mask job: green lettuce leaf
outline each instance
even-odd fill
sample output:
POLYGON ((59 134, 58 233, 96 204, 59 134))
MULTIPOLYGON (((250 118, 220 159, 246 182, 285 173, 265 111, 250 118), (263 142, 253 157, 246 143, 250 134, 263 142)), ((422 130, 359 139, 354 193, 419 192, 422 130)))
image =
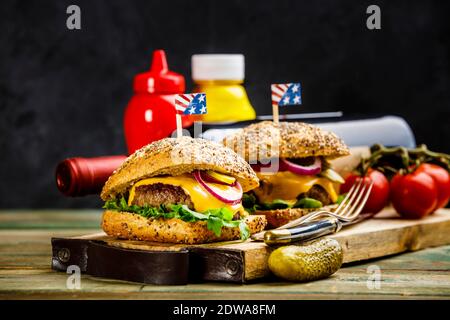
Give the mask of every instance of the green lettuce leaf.
POLYGON ((318 208, 323 207, 323 204, 318 200, 311 198, 301 198, 294 204, 289 203, 281 199, 276 199, 270 203, 266 203, 258 204, 255 195, 251 193, 247 194, 244 194, 242 200, 243 205, 246 211, 253 213, 258 210, 273 210, 277 209, 298 208, 318 208))
POLYGON ((241 239, 245 240, 249 238, 250 234, 249 228, 243 219, 239 220, 233 220, 233 212, 227 208, 220 208, 210 209, 202 213, 197 212, 190 209, 185 205, 180 205, 182 204, 155 207, 147 206, 128 205, 124 197, 119 199, 109 200, 104 204, 103 208, 109 210, 123 211, 138 214, 147 218, 164 218, 166 219, 177 218, 187 222, 206 221, 208 230, 210 230, 214 232, 216 236, 221 236, 222 227, 234 228, 239 227, 241 239))
POLYGON ((292 206, 287 202, 281 199, 275 199, 273 202, 269 203, 264 203, 260 206, 265 210, 271 210, 282 209, 291 208, 292 206))
POLYGON ((347 193, 346 193, 339 195, 337 199, 336 204, 340 205, 343 201, 347 195, 347 193))
POLYGON ((256 204, 257 200, 254 194, 252 193, 244 193, 242 197, 242 204, 244 207, 245 208, 251 208, 256 204))
POLYGON ((213 216, 211 216, 207 221, 207 228, 215 233, 216 236, 220 236, 221 235, 221 231, 224 224, 223 225, 223 220, 217 217, 213 216))
POLYGON ((323 205, 321 201, 311 198, 304 197, 306 198, 302 198, 297 201, 294 206, 296 208, 319 208, 323 207, 323 205))
POLYGON ((245 222, 246 221, 240 220, 239 222, 239 226, 241 237, 241 238, 248 239, 250 236, 250 230, 248 226, 245 222))

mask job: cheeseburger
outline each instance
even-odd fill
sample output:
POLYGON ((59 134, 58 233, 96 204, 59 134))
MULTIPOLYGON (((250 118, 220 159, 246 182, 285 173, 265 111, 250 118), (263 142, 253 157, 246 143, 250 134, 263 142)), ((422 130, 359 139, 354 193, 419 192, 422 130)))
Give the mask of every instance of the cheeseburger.
POLYGON ((102 222, 102 228, 108 235, 124 239, 141 240, 160 242, 192 244, 248 238, 252 234, 263 230, 267 222, 263 215, 248 215, 242 204, 242 195, 259 185, 258 178, 248 163, 230 149, 216 143, 202 139, 195 139, 188 137, 162 139, 144 147, 128 157, 122 165, 110 176, 101 193, 101 198, 106 202, 102 222))
POLYGON ((260 186, 244 195, 243 202, 247 211, 256 214, 264 214, 271 228, 278 227, 311 211, 325 206, 329 206, 338 202, 338 195, 339 185, 344 182, 341 176, 330 168, 329 160, 350 154, 349 149, 336 135, 309 124, 297 122, 282 122, 277 125, 273 122, 265 121, 247 127, 224 139, 224 144, 243 156, 252 166, 260 180, 260 186))

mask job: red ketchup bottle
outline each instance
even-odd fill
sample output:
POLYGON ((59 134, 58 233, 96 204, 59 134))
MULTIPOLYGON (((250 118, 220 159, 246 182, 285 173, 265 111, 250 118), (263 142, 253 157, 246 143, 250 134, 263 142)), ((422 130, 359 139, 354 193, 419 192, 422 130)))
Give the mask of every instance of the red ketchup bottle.
MULTIPOLYGON (((133 90, 134 88, 134 95, 129 102, 125 112, 124 123, 125 136, 129 154, 145 145, 168 136, 176 129, 176 111, 174 103, 175 94, 185 93, 185 80, 183 76, 174 72, 169 71, 164 50, 157 50, 153 52, 153 58, 150 71, 138 74, 134 79, 133 90)), ((182 120, 183 127, 187 127, 193 124, 193 117, 185 116, 182 120)))

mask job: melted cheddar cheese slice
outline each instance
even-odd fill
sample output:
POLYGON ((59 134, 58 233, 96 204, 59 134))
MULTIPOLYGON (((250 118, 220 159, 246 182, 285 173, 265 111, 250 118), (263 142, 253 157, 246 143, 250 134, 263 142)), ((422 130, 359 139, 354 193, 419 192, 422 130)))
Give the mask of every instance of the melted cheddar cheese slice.
MULTIPOLYGON (((238 212, 243 216, 245 212, 241 202, 235 205, 231 205, 223 202, 218 199, 205 190, 195 179, 193 176, 187 174, 174 177, 170 176, 164 177, 155 177, 141 180, 134 184, 131 189, 128 201, 128 205, 131 205, 135 195, 135 189, 140 186, 160 183, 170 185, 181 187, 187 195, 189 195, 194 205, 194 210, 201 213, 211 209, 222 208, 224 207, 230 209, 234 214, 238 212)), ((214 184, 215 187, 225 191, 229 186, 218 184, 214 184)))
POLYGON ((261 203, 270 203, 277 199, 281 199, 295 203, 296 199, 299 194, 307 192, 315 185, 319 185, 325 189, 331 198, 332 202, 336 202, 338 197, 334 184, 328 179, 316 176, 308 175, 298 175, 288 171, 282 171, 275 173, 265 173, 257 172, 257 176, 262 182, 260 187, 254 190, 253 190, 261 203))

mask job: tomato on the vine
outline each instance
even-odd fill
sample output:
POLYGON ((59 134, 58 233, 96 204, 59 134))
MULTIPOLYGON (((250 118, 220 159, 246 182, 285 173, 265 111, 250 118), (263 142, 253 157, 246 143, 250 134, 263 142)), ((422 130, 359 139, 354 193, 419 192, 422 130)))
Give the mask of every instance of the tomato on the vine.
POLYGON ((435 209, 438 203, 438 189, 434 180, 426 171, 416 169, 414 172, 406 174, 398 173, 392 178, 390 186, 391 192, 391 201, 395 209, 402 217, 415 219, 424 217, 432 213, 435 209))
MULTIPOLYGON (((370 149, 371 153, 370 157, 362 159, 357 168, 358 172, 367 172, 370 177, 371 171, 377 169, 382 172, 386 172, 390 181, 389 186, 390 192, 390 200, 395 209, 402 217, 409 218, 422 218, 447 205, 450 200, 450 154, 435 152, 431 151, 423 144, 418 146, 417 148, 409 149, 402 146, 392 147, 386 147, 380 144, 375 144, 370 149)), ((352 175, 342 189, 344 192, 350 188, 356 178, 352 175)), ((372 199, 371 193, 367 206, 369 206, 372 199)), ((374 188, 376 191, 376 182, 374 188)))
POLYGON ((437 188, 438 193, 437 198, 437 203, 433 211, 446 206, 450 199, 450 175, 448 171, 441 167, 435 164, 423 163, 417 169, 417 171, 426 173, 433 178, 437 188))
POLYGON ((389 183, 387 179, 384 174, 377 170, 369 169, 367 174, 363 177, 355 174, 352 174, 345 179, 345 183, 341 187, 341 193, 347 193, 354 184, 359 177, 365 180, 364 182, 368 183, 373 182, 373 186, 371 192, 362 212, 365 213, 371 213, 375 214, 382 210, 388 203, 389 199, 389 183))

